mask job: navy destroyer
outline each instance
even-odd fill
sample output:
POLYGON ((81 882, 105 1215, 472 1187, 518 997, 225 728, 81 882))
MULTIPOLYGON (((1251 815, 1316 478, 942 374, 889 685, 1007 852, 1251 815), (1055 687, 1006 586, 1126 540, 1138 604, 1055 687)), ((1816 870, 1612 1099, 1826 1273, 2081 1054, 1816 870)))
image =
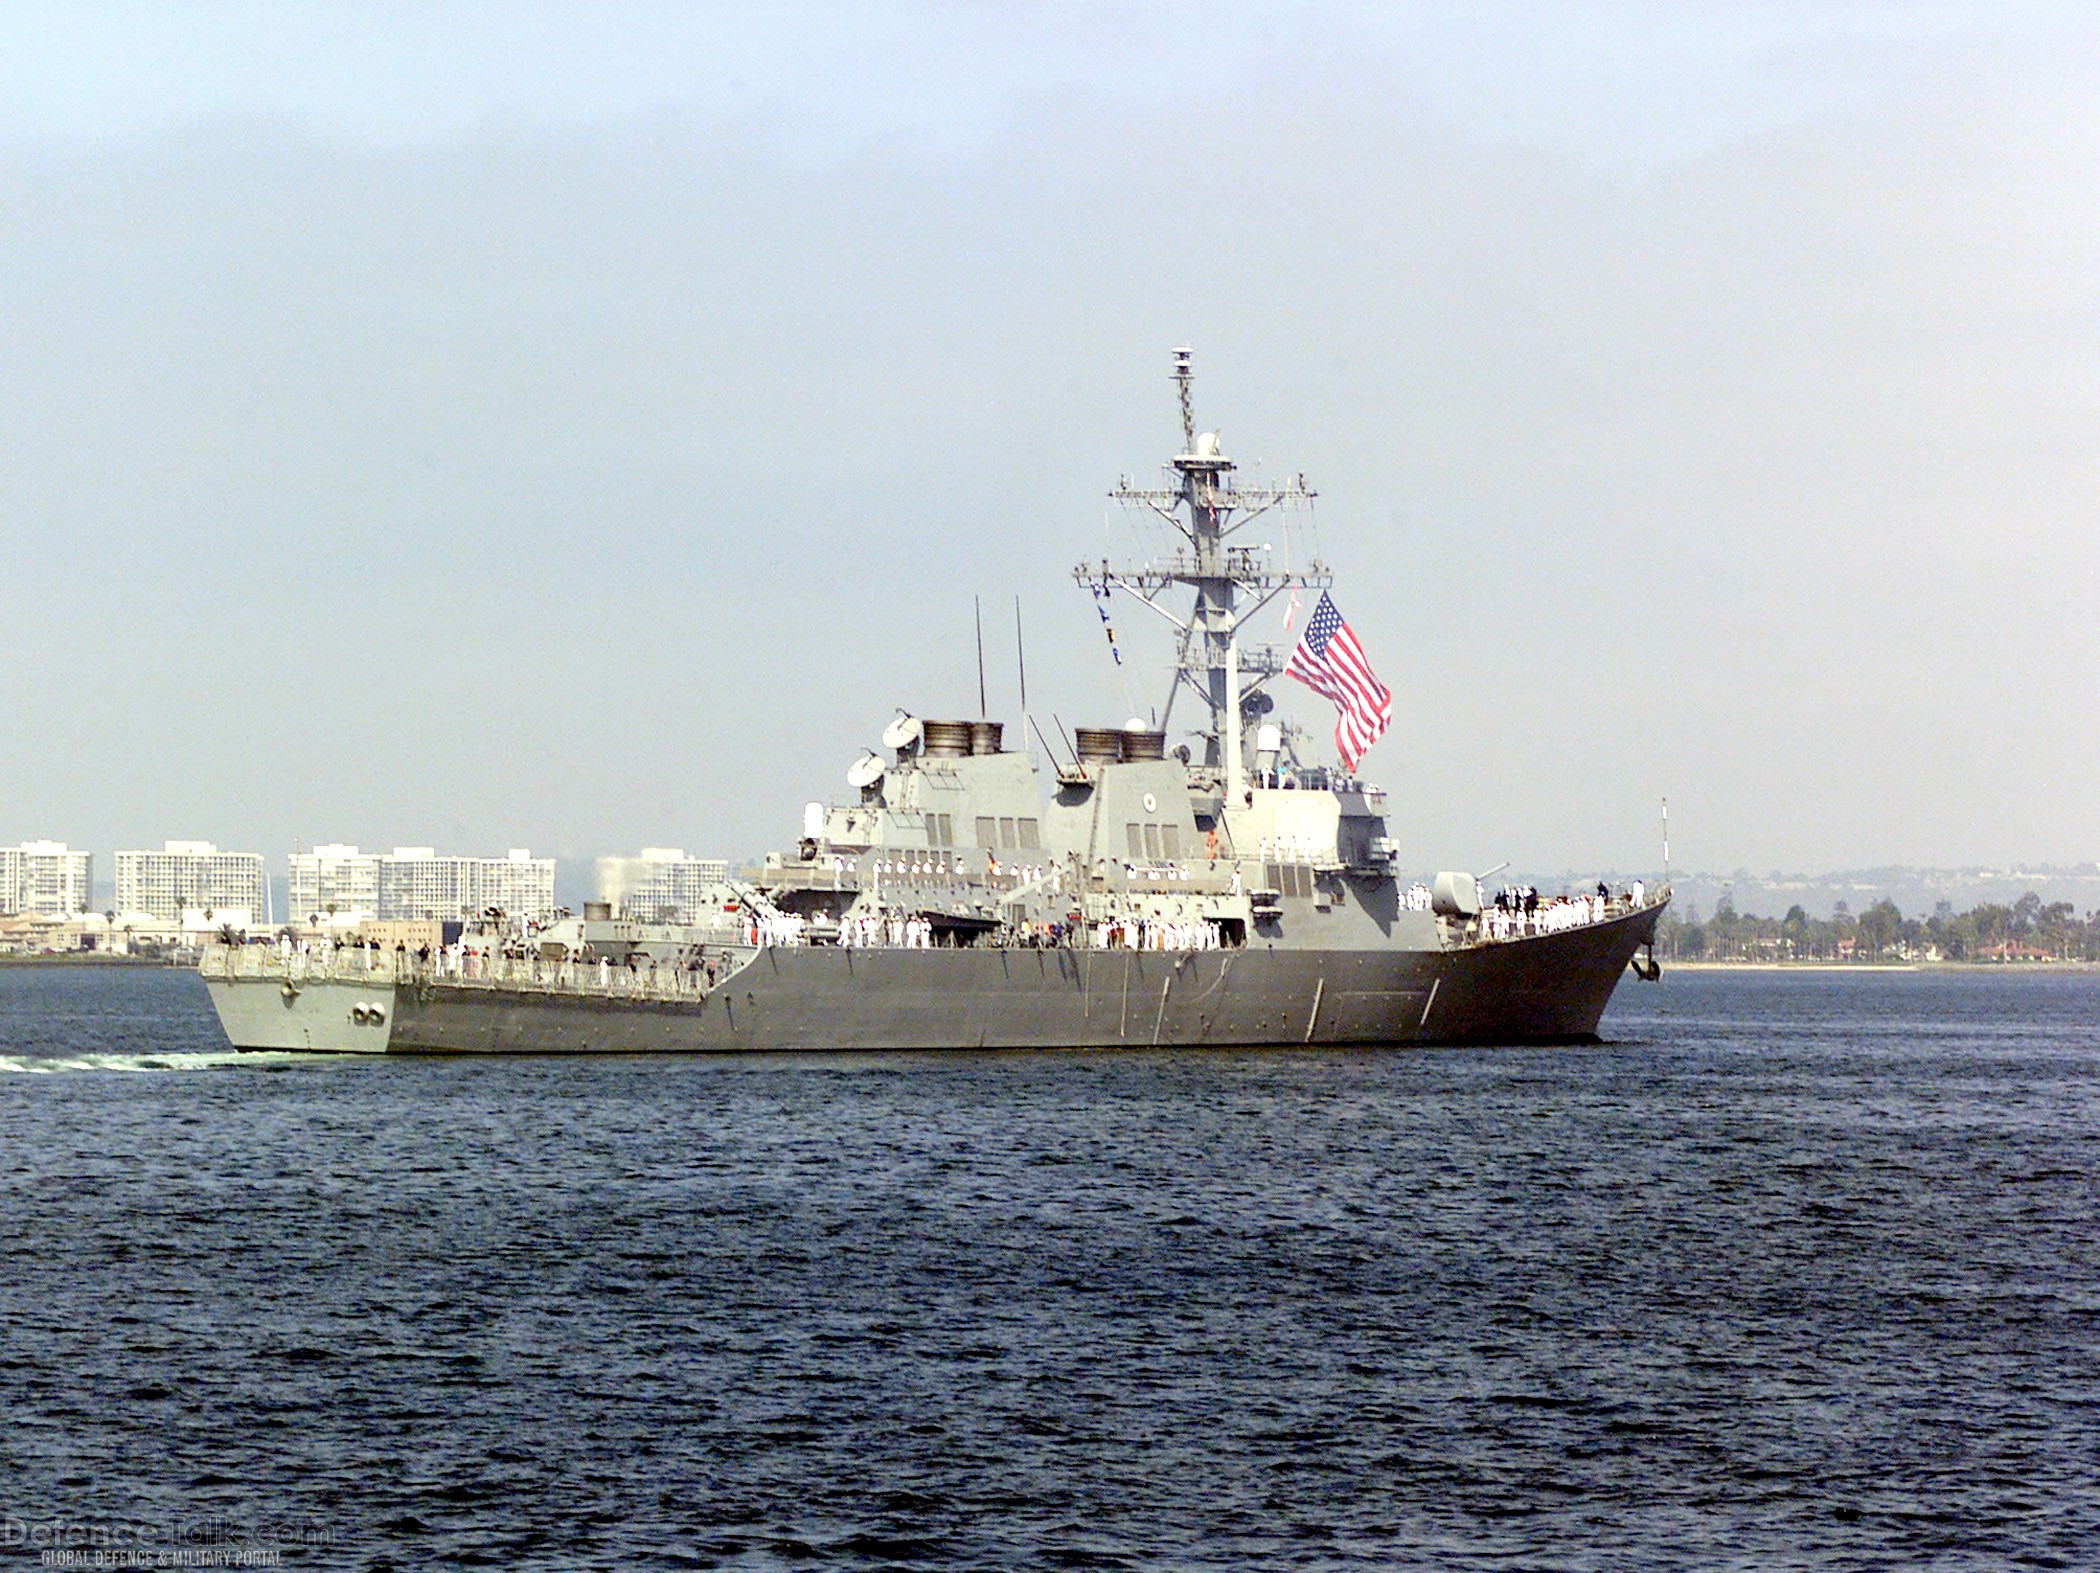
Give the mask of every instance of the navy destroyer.
POLYGON ((1119 484, 1113 496, 1165 528, 1164 547, 1141 565, 1082 564, 1074 577, 1105 609, 1116 596, 1140 603, 1173 627, 1178 649, 1157 721, 1046 734, 1024 717, 1017 749, 1000 721, 923 719, 901 711, 846 771, 847 799, 808 805, 797 843, 708 891, 686 922, 662 923, 600 905, 543 927, 498 921, 433 954, 368 945, 222 944, 200 964, 222 1024, 236 1047, 371 1052, 632 1052, 1527 1043, 1589 1040, 1624 973, 1656 976, 1652 943, 1668 890, 1603 886, 1539 903, 1535 892, 1486 900, 1474 874, 1401 872, 1382 790, 1355 772, 1391 707, 1326 593, 1333 577, 1315 555, 1294 569, 1237 533, 1257 517, 1310 507, 1305 481, 1243 485, 1214 432, 1195 429, 1188 352, 1177 352, 1182 444, 1156 488, 1119 484), (1298 677, 1338 707, 1334 764, 1274 713, 1276 677, 1298 677), (1251 621, 1282 598, 1319 597, 1292 657, 1242 638, 1251 621), (1199 709, 1186 742, 1169 748, 1174 707, 1184 696, 1199 709))

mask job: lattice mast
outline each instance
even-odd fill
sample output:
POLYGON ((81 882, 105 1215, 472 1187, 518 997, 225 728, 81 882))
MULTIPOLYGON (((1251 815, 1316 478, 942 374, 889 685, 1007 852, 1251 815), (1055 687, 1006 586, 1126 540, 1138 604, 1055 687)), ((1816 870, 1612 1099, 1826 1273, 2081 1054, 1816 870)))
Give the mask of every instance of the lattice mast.
POLYGON ((1284 667, 1282 653, 1270 647, 1241 648, 1239 630, 1278 594, 1290 588, 1326 588, 1333 577, 1316 557, 1301 569, 1277 569, 1266 562, 1266 548, 1229 545, 1230 537, 1272 509, 1309 509, 1315 494, 1300 473, 1281 485, 1241 487, 1232 479, 1237 466, 1220 451, 1217 431, 1196 432, 1192 405, 1190 349, 1175 349, 1173 374, 1179 396, 1184 447, 1166 466, 1174 482, 1163 488, 1139 488, 1123 478, 1110 495, 1127 506, 1149 508, 1175 528, 1182 540, 1170 559, 1123 570, 1105 562, 1078 567, 1074 576, 1088 585, 1122 590, 1171 623, 1180 633, 1176 666, 1160 724, 1165 725, 1176 697, 1185 686, 1207 706, 1205 764, 1223 770, 1227 804, 1237 807, 1244 799, 1246 702, 1284 667), (1185 616, 1161 602, 1162 594, 1175 585, 1191 588, 1195 601, 1185 616))

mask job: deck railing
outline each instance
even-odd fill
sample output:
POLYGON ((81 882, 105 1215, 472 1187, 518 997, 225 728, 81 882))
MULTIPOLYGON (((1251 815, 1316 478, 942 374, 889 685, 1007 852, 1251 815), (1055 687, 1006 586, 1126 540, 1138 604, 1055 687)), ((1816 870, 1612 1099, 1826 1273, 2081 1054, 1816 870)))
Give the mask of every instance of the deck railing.
POLYGON ((712 985, 704 961, 698 970, 686 965, 627 966, 623 963, 474 954, 422 957, 408 953, 353 947, 317 953, 280 951, 272 946, 215 946, 202 957, 199 970, 208 980, 279 980, 295 987, 312 982, 343 982, 380 987, 415 984, 662 1000, 699 999, 732 978, 754 952, 716 956, 712 985))
POLYGON ((1587 927, 1629 916, 1658 906, 1670 899, 1668 886, 1655 890, 1644 889, 1638 902, 1629 892, 1617 892, 1605 897, 1588 895, 1542 899, 1535 911, 1509 910, 1486 904, 1478 921, 1480 942, 1505 943, 1587 927))
MULTIPOLYGON (((198 966, 205 979, 276 981, 297 987, 310 982, 346 982, 378 987, 421 984, 668 1001, 700 999, 731 981, 764 947, 710 947, 697 968, 690 962, 632 966, 609 960, 569 960, 481 953, 421 955, 378 947, 350 946, 322 951, 285 951, 270 945, 213 945, 204 951, 198 966)), ((1530 914, 1486 907, 1471 937, 1475 943, 1505 943, 1589 926, 1653 908, 1670 898, 1666 888, 1645 892, 1638 903, 1625 894, 1553 899, 1530 914)), ((1066 942, 1080 949, 1101 949, 1097 925, 1090 924, 1066 942)), ((1106 948, 1130 948, 1120 933, 1106 948)), ((900 948, 878 944, 873 949, 900 948)))

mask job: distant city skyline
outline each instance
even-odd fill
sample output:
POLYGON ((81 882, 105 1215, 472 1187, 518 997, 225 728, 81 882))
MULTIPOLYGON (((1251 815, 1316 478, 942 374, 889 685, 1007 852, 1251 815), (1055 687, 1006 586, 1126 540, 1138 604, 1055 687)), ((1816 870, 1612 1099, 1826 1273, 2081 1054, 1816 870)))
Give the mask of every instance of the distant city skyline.
MULTIPOLYGON (((1681 913, 1710 915, 1724 895, 1741 911, 1775 915, 1798 903, 1819 920, 1843 903, 1855 911, 1886 898, 1910 915, 1927 915, 1942 902, 1961 910, 1985 901, 2010 902, 2031 891, 2046 901, 2070 901, 2080 915, 2100 910, 2100 860, 2014 860, 1994 865, 1888 865, 1819 869, 1718 869, 1677 865, 1670 871, 1681 913)), ((584 903, 610 897, 630 910, 676 914, 688 909, 698 890, 758 858, 718 857, 675 848, 648 847, 571 859, 544 858, 546 904, 580 911, 584 903)), ((347 854, 370 867, 370 913, 390 919, 425 915, 425 906, 380 899, 378 861, 408 855, 450 865, 515 863, 518 848, 501 856, 398 846, 367 854, 354 845, 325 843, 274 852, 235 852, 204 841, 166 841, 162 846, 224 865, 251 858, 257 865, 252 917, 259 926, 272 912, 278 924, 299 922, 293 861, 320 852, 347 854)), ((0 844, 0 916, 25 909, 20 881, 24 850, 39 847, 50 867, 42 906, 56 911, 52 893, 77 881, 94 894, 82 910, 169 918, 176 912, 145 902, 124 906, 121 871, 127 858, 163 859, 163 850, 117 848, 103 854, 58 840, 0 844)), ((1533 882, 1548 890, 1581 887, 1600 875, 1619 881, 1662 874, 1658 859, 1621 865, 1517 867, 1499 872, 1495 880, 1533 882)), ((466 911, 516 897, 476 890, 460 899, 466 911)), ((239 908, 238 892, 213 890, 214 901, 239 908)), ((345 919, 363 908, 347 901, 345 919)))
MULTIPOLYGON (((1196 417, 1241 464, 1308 475, 1335 598, 1394 697, 1393 730, 1368 754, 1407 867, 1647 868, 1667 795, 1679 867, 1949 866, 2094 857, 2100 657, 2080 635, 2100 572, 2091 453, 2100 250, 2100 18, 2069 4, 1533 6, 788 7, 762 15, 640 4, 352 9, 294 5, 17 6, 0 72, 1 576, 10 594, 18 762, 0 777, 0 831, 111 851, 190 833, 277 859, 298 840, 542 851, 566 871, 652 844, 747 860, 782 847, 894 712, 977 714, 973 600, 983 599, 991 709, 1017 721, 1012 601, 1023 599, 1031 709, 1049 735, 1158 708, 1170 629, 1118 608, 1119 667, 1071 565, 1146 544, 1104 500, 1119 475, 1147 478, 1179 441, 1168 352, 1194 346, 1196 417)), ((1332 723, 1313 701, 1282 696, 1317 744, 1332 723)))

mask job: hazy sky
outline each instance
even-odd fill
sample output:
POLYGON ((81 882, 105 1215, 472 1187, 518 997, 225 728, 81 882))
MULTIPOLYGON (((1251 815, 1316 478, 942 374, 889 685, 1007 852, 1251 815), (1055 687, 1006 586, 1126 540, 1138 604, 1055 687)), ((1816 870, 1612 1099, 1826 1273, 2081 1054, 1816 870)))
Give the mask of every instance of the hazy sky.
MULTIPOLYGON (((277 855, 297 838, 586 855, 662 842, 743 856, 783 842, 893 711, 975 713, 971 596, 985 598, 994 706, 1013 711, 1011 603, 1024 599, 1032 705, 1071 724, 1119 721, 1129 707, 1072 563, 1145 543, 1103 500, 1120 473, 1147 478, 1178 443, 1168 351, 1195 347, 1199 417, 1243 464, 1307 473, 1338 602, 1396 693, 1395 728, 1370 756, 1409 866, 1633 867, 1654 862, 1656 800, 1669 795, 1680 865, 1782 868, 2089 858, 2098 853, 2095 600, 2100 597, 2100 20, 2084 5, 1824 4, 772 7, 763 19, 685 5, 10 6, 0 24, 0 567, 9 637, 0 841, 51 835, 100 850, 193 835, 277 855)), ((1164 641, 1128 606, 1117 622, 1144 676, 1164 641)), ((1287 708, 1325 738, 1328 712, 1292 684, 1287 708)))

